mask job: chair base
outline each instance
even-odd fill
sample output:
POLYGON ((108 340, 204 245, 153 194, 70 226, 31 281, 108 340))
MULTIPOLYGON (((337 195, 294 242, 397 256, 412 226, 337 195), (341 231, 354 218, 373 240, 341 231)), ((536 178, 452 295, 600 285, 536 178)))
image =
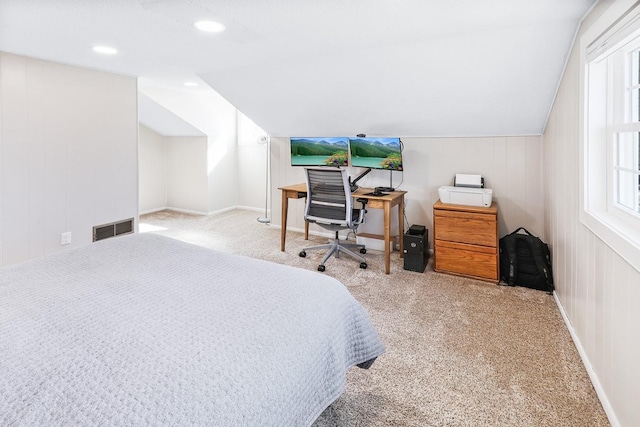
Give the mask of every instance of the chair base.
POLYGON ((342 243, 338 238, 336 232, 336 238, 326 244, 303 248, 299 254, 302 257, 306 257, 306 250, 313 250, 328 249, 321 262, 318 267, 318 271, 324 271, 325 267, 324 265, 329 258, 334 255, 338 259, 341 253, 348 255, 357 260, 360 261, 360 268, 367 268, 366 260, 363 256, 351 250, 352 249, 358 249, 362 254, 366 253, 366 249, 365 245, 360 244, 342 243))

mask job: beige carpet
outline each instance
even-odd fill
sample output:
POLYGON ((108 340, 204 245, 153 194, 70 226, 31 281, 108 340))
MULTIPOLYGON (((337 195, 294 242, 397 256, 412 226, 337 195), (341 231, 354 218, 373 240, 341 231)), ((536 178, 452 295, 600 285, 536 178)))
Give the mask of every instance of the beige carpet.
MULTIPOLYGON (((369 370, 354 368, 348 372, 348 383, 344 394, 319 417, 314 427, 345 426, 605 426, 609 424, 552 296, 543 292, 516 287, 511 288, 433 272, 430 264, 424 273, 405 271, 398 253, 392 253, 390 275, 384 275, 384 253, 370 250, 366 256, 369 266, 366 270, 358 268, 358 263, 346 256, 328 260, 325 273, 341 280, 368 311, 388 350, 369 370)), ((326 242, 325 238, 311 237, 311 242, 304 240, 302 233, 288 232, 286 252, 280 252, 280 229, 256 221, 257 213, 239 210, 209 217, 190 215, 166 211, 140 217, 141 228, 226 252, 235 253, 316 271, 322 253, 315 251, 301 259, 297 254, 304 246, 326 242)))

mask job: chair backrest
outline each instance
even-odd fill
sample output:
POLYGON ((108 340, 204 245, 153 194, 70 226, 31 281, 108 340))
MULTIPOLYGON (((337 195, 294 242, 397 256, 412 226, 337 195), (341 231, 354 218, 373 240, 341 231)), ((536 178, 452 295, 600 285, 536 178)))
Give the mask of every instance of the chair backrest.
POLYGON ((352 197, 348 177, 344 169, 331 168, 319 169, 306 168, 307 198, 305 214, 305 220, 311 222, 315 222, 319 224, 328 224, 339 225, 348 228, 353 228, 354 224, 352 216, 352 197))

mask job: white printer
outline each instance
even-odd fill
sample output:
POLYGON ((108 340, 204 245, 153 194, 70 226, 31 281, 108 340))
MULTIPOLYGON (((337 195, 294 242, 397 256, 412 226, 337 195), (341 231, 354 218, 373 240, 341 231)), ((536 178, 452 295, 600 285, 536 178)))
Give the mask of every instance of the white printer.
POLYGON ((454 186, 443 186, 438 189, 439 197, 441 202, 445 203, 485 207, 491 206, 493 194, 493 189, 484 188, 484 180, 480 175, 464 174, 456 174, 454 181, 454 186))

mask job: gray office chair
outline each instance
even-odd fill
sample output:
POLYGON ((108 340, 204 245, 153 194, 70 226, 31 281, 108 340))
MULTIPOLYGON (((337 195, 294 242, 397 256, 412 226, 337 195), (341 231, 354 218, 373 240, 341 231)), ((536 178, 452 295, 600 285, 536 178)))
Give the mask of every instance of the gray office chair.
POLYGON ((357 248, 362 255, 366 253, 365 245, 341 243, 338 234, 340 230, 350 229, 355 233, 359 225, 364 222, 366 199, 357 199, 363 206, 359 209, 354 209, 352 195, 346 170, 329 168, 323 169, 316 169, 306 168, 307 198, 304 219, 310 223, 315 223, 324 228, 335 231, 335 239, 326 244, 305 248, 299 253, 299 257, 306 257, 306 250, 329 249, 318 267, 318 271, 325 271, 325 262, 333 255, 339 258, 340 253, 344 253, 360 261, 360 268, 368 268, 364 257, 350 250, 350 248, 357 248))

